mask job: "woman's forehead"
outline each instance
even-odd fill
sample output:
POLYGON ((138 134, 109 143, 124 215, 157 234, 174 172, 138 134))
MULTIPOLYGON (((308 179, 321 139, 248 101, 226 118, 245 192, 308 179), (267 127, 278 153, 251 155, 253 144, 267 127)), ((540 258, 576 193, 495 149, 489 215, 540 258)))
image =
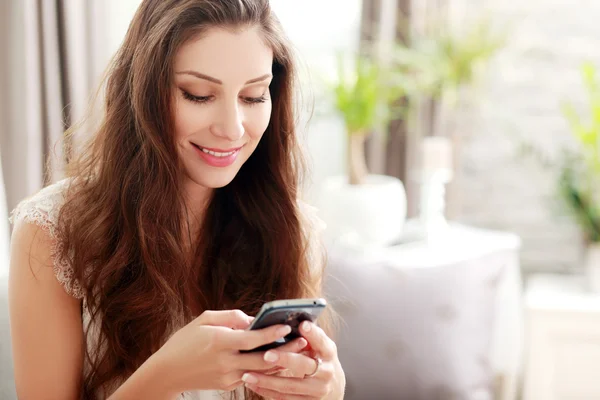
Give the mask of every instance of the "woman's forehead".
POLYGON ((249 80, 270 73, 273 61, 273 51, 265 42, 258 27, 234 31, 216 28, 209 29, 202 36, 189 40, 179 49, 175 57, 174 64, 175 72, 188 71, 193 71, 216 78, 226 84, 243 84, 249 80))

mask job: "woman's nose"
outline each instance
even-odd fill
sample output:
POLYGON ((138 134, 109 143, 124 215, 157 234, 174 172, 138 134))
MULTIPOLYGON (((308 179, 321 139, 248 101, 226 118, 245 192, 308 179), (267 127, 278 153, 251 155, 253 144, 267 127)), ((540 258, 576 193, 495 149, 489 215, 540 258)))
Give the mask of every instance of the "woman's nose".
POLYGON ((225 107, 221 110, 219 119, 212 127, 213 134, 233 142, 241 139, 244 134, 243 116, 237 105, 231 105, 225 107))

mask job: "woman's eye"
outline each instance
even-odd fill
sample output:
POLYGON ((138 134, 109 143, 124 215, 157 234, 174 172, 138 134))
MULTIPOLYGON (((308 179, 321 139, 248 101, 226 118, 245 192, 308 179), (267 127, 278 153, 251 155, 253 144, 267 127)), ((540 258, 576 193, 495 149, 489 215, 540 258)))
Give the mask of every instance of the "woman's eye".
POLYGON ((243 101, 249 104, 255 104, 264 103, 267 99, 264 94, 263 96, 257 97, 242 97, 243 101))
POLYGON ((197 103, 205 103, 209 101, 214 97, 212 96, 197 96, 193 95, 186 91, 182 90, 183 97, 187 100, 197 103))
MULTIPOLYGON (((197 96, 190 93, 184 90, 181 90, 183 97, 187 100, 196 103, 206 103, 214 99, 214 95, 204 96, 197 96)), ((267 101, 266 94, 258 97, 244 96, 241 97, 242 101, 249 105, 253 105, 263 103, 267 101)))

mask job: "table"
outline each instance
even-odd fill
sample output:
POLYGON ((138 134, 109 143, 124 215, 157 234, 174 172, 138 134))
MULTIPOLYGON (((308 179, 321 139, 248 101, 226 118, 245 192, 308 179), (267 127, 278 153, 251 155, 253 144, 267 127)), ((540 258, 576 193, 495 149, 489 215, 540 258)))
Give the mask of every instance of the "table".
POLYGON ((529 277, 525 299, 527 322, 527 353, 524 386, 523 400, 600 399, 600 383, 598 372, 600 364, 600 293, 593 293, 587 290, 584 277, 579 275, 537 274, 529 277))

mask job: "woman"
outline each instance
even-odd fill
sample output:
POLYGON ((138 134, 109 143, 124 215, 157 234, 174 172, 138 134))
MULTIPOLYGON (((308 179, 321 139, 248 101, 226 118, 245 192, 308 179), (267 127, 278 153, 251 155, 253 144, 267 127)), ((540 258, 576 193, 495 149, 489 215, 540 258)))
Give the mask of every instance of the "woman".
POLYGON ((321 296, 322 266, 313 234, 319 225, 307 206, 298 201, 298 147, 295 136, 293 104, 294 67, 290 48, 266 0, 144 0, 109 71, 103 121, 86 150, 70 166, 68 179, 47 187, 15 209, 10 274, 10 301, 16 384, 20 399, 67 399, 80 398, 143 399, 210 398, 228 390, 234 397, 292 399, 342 399, 345 381, 334 343, 318 325, 305 323, 302 327, 303 337, 275 351, 248 354, 239 352, 282 338, 290 329, 282 325, 251 332, 245 329, 264 302, 277 299, 321 296))

